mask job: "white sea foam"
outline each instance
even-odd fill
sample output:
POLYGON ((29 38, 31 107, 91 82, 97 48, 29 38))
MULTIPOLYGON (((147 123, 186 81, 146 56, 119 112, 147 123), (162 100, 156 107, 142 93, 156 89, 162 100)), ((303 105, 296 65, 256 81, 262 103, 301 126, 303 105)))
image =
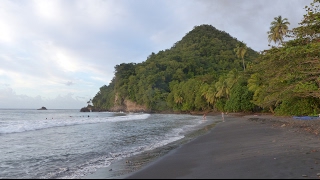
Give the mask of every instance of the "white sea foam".
POLYGON ((151 115, 149 114, 130 114, 121 116, 99 117, 73 117, 63 118, 41 119, 21 120, 5 122, 0 123, 0 134, 16 133, 28 131, 44 129, 53 127, 70 126, 84 124, 91 124, 95 123, 112 122, 126 121, 137 120, 142 120, 146 119, 151 115))
POLYGON ((4 155, 0 157, 0 161, 3 162, 3 167, 13 167, 0 172, 0 176, 5 178, 10 177, 17 177, 24 178, 33 177, 39 179, 70 179, 79 178, 92 173, 101 168, 111 168, 110 165, 122 159, 143 153, 166 145, 181 139, 189 132, 195 130, 209 122, 210 118, 206 121, 202 121, 202 117, 186 115, 168 115, 162 114, 128 113, 94 112, 86 113, 70 110, 35 111, 29 110, 23 111, 19 110, 5 111, 0 111, 0 150, 4 155), (73 126, 67 131, 60 126, 73 126), (60 143, 56 143, 56 138, 61 138, 60 143), (7 135, 2 133, 12 133, 7 135), (94 123, 98 125, 90 125, 94 123), (26 132, 26 137, 23 132, 26 132))
POLYGON ((102 156, 102 157, 97 158, 90 160, 90 161, 83 164, 77 166, 76 169, 72 174, 63 176, 60 176, 61 174, 65 173, 71 170, 72 169, 60 167, 58 171, 57 171, 49 173, 46 175, 39 178, 41 179, 48 179, 52 178, 63 179, 73 179, 85 176, 85 175, 90 174, 96 171, 97 169, 106 167, 110 166, 111 162, 114 161, 114 158, 110 158, 106 156, 102 156), (57 177, 57 176, 59 176, 61 177, 57 177))
MULTIPOLYGON (((143 152, 152 150, 166 145, 172 142, 182 139, 185 135, 179 135, 183 130, 183 128, 176 128, 171 131, 171 133, 166 134, 162 140, 156 141, 150 144, 136 147, 130 149, 130 150, 118 152, 111 152, 108 157, 105 156, 91 160, 91 161, 86 163, 79 166, 75 172, 70 175, 64 176, 60 178, 64 179, 73 179, 85 176, 94 172, 99 168, 108 167, 115 161, 118 161, 122 159, 126 158, 143 153, 143 152)), ((50 174, 43 178, 50 178, 50 174)), ((52 174, 51 177, 53 176, 52 174)))

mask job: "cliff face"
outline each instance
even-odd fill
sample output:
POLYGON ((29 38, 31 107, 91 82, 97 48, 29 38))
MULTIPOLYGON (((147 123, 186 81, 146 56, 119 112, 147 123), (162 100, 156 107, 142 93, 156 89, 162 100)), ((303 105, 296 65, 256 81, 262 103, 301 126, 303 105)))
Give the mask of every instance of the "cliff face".
MULTIPOLYGON (((138 104, 129 100, 125 100, 123 104, 124 105, 115 106, 109 109, 108 111, 115 112, 123 111, 124 112, 152 112, 144 106, 138 104)), ((80 112, 90 112, 90 109, 93 113, 94 112, 106 111, 104 110, 98 109, 93 106, 89 106, 81 108, 80 112)))
POLYGON ((125 103, 126 109, 126 111, 133 112, 148 112, 149 110, 144 106, 136 104, 136 103, 129 100, 125 100, 124 105, 125 103))
POLYGON ((139 105, 136 103, 129 100, 125 100, 123 104, 124 105, 118 106, 114 106, 114 107, 110 109, 110 111, 114 111, 116 112, 120 111, 127 112, 149 112, 151 111, 144 106, 140 105, 139 105))

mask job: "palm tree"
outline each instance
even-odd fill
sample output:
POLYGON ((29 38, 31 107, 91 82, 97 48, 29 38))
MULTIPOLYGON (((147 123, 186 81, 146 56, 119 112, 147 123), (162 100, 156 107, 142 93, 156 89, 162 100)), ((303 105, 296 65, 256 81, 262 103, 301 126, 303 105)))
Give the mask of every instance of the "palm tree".
POLYGON ((273 20, 271 23, 270 31, 266 32, 268 33, 268 38, 269 44, 272 40, 275 43, 279 42, 278 46, 283 43, 283 37, 287 34, 288 30, 288 25, 290 25, 287 18, 282 19, 282 18, 279 14, 279 16, 274 18, 274 22, 273 20))
POLYGON ((244 57, 247 51, 247 47, 245 43, 241 42, 239 42, 234 50, 234 53, 235 51, 238 58, 242 58, 242 61, 244 70, 245 72, 245 68, 244 57))
POLYGON ((215 96, 218 98, 224 98, 229 99, 230 92, 230 88, 229 88, 226 80, 226 76, 220 76, 218 81, 215 84, 216 92, 215 96))
POLYGON ((201 91, 201 95, 206 99, 206 102, 212 105, 213 105, 216 99, 215 96, 216 92, 214 84, 208 85, 210 84, 204 84, 203 86, 202 84, 200 91, 201 91))
POLYGON ((227 85, 229 88, 230 89, 232 89, 235 84, 236 84, 240 77, 239 71, 236 69, 231 69, 233 70, 229 71, 226 77, 226 81, 227 85))

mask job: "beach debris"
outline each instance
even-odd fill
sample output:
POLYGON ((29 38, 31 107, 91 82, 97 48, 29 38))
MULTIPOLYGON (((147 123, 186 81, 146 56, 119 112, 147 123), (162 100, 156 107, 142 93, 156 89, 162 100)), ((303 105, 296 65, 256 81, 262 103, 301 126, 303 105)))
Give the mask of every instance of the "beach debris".
POLYGON ((317 176, 320 176, 320 173, 317 173, 317 176))
POLYGON ((285 127, 286 125, 287 124, 283 124, 279 127, 285 127))
POLYGON ((302 175, 302 177, 309 177, 306 175, 302 175))

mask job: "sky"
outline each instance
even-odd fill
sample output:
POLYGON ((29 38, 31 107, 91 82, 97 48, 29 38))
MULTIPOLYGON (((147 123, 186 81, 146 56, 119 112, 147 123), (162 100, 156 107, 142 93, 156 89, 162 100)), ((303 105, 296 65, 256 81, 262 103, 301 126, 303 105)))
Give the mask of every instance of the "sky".
POLYGON ((196 26, 207 24, 227 33, 245 43, 255 51, 269 50, 267 35, 270 25, 274 18, 280 15, 291 23, 288 29, 296 28, 306 12, 304 8, 314 0, 25 0, 0 0, 0 108, 21 108, 36 109, 44 106, 48 109, 78 109, 87 106, 87 102, 95 96, 103 85, 108 85, 114 76, 114 67, 122 63, 142 63, 152 52, 157 53, 162 50, 169 49, 196 26))

